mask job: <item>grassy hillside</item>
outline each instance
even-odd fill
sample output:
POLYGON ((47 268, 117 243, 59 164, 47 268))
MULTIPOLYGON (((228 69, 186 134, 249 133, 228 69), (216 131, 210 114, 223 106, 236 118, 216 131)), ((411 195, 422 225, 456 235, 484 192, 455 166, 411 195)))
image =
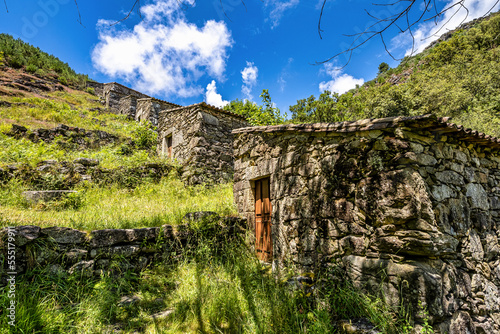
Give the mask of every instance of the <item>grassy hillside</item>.
MULTIPOLYGON (((53 80, 65 72, 73 75, 74 71, 54 57, 46 54, 38 49, 0 34, 0 48, 4 53, 4 65, 0 67, 0 226, 35 224, 41 226, 67 226, 87 230, 105 228, 126 228, 177 224, 184 214, 191 211, 210 210, 225 214, 235 214, 232 196, 232 185, 223 185, 210 188, 187 188, 177 176, 178 166, 156 155, 156 133, 150 125, 129 120, 125 116, 108 113, 95 95, 64 84, 64 80, 53 80), (53 129, 61 124, 87 132, 105 133, 115 139, 102 145, 91 145, 91 138, 86 138, 83 146, 78 144, 76 137, 57 137, 52 140, 39 139, 34 135, 45 129, 53 129), (70 163, 78 158, 90 158, 99 160, 99 169, 94 173, 92 183, 75 178, 75 174, 61 175, 44 167, 47 161, 56 161, 57 165, 70 163), (78 194, 59 201, 31 205, 25 201, 22 195, 23 190, 43 190, 66 189, 78 190, 78 194), (38 58, 39 70, 33 74, 24 66, 14 66, 17 58, 24 59, 28 65, 38 58), (166 174, 143 177, 146 166, 152 166, 166 174), (24 126, 28 131, 22 136, 13 134, 13 126, 24 126), (10 174, 8 180, 1 177, 10 174)), ((86 76, 77 76, 75 80, 86 80, 86 76)))
MULTIPOLYGON (((209 210, 224 215, 236 214, 233 202, 232 184, 194 187, 186 187, 177 174, 178 166, 157 156, 155 151, 156 133, 147 123, 140 123, 106 112, 96 96, 77 89, 80 77, 65 81, 60 76, 71 77, 73 72, 39 50, 0 34, 5 54, 0 54, 0 227, 17 225, 66 226, 84 230, 111 228, 134 228, 178 223, 187 212, 209 210), (33 205, 23 200, 22 191, 35 189, 72 189, 78 192, 60 200, 33 205), (76 158, 91 158, 100 161, 89 182, 72 172, 76 158), (73 134, 99 134, 112 139, 101 145, 73 134), (40 136, 56 126, 61 130, 55 138, 40 136), (64 167, 69 171, 62 175, 50 166, 64 167), (5 39, 12 48, 5 49, 5 39)), ((345 279, 335 280, 332 268, 320 274, 302 273, 291 267, 279 273, 272 273, 270 267, 257 260, 248 240, 239 239, 222 242, 198 225, 196 247, 188 248, 182 256, 151 266, 140 272, 128 270, 116 275, 107 272, 86 278, 79 273, 69 274, 54 267, 38 267, 16 277, 16 328, 10 327, 8 317, 0 315, 0 333, 312 333, 330 333, 339 331, 339 320, 367 318, 384 333, 410 333, 411 323, 404 308, 391 309, 383 302, 383 292, 378 296, 361 295, 345 279), (298 284, 297 275, 308 282, 298 284)), ((8 286, 0 287, 0 310, 8 310, 8 286)))
POLYGON ((79 74, 74 71, 68 64, 63 62, 56 57, 48 54, 38 48, 26 43, 19 39, 15 40, 12 36, 5 34, 0 34, 0 67, 2 64, 17 69, 23 69, 27 72, 35 75, 53 80, 72 87, 84 88, 86 83, 89 79, 87 75, 79 74))
POLYGON ((405 58, 397 68, 382 71, 377 77, 358 88, 341 95, 322 94, 318 99, 312 97, 298 101, 296 105, 290 107, 293 117, 292 122, 299 123, 304 122, 339 121, 402 115, 406 116, 432 113, 438 116, 451 116, 455 122, 495 136, 500 136, 500 14, 496 13, 486 19, 476 22, 467 30, 459 29, 452 34, 451 38, 441 42, 417 55, 405 58))

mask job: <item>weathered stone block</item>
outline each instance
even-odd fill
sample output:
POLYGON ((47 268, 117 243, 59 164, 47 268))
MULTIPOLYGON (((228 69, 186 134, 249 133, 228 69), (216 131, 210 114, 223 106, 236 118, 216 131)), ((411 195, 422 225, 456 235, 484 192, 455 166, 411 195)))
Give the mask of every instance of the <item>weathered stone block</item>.
POLYGON ((48 236, 52 240, 58 243, 65 244, 78 244, 82 243, 86 241, 86 233, 78 230, 65 227, 50 227, 41 229, 41 233, 48 236))
POLYGON ((466 185, 466 195, 470 201, 471 208, 478 208, 484 210, 489 210, 489 205, 488 196, 482 185, 475 183, 470 183, 466 185))

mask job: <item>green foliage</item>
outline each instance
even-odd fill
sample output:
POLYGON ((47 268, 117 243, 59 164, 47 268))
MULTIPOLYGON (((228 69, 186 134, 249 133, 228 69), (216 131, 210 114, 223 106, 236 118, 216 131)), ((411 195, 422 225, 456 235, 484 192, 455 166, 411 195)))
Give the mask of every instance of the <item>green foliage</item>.
POLYGON ((0 52, 0 67, 4 66, 5 65, 4 62, 5 61, 3 52, 1 50, 0 52))
POLYGON ((221 215, 232 215, 236 214, 231 183, 218 185, 207 188, 201 186, 191 187, 186 187, 180 179, 174 173, 161 179, 145 178, 134 188, 126 188, 115 182, 111 182, 100 184, 84 182, 74 188, 78 193, 77 197, 59 201, 49 205, 27 206, 21 192, 34 189, 19 179, 13 179, 0 187, 0 228, 9 225, 35 225, 43 227, 56 225, 88 230, 108 228, 136 228, 158 226, 165 224, 175 225, 180 223, 184 215, 189 212, 202 211, 214 211, 221 215))
POLYGON ((292 120, 296 123, 306 123, 329 122, 336 122, 345 120, 345 115, 346 109, 343 103, 339 102, 339 98, 344 100, 350 95, 343 95, 341 96, 337 93, 333 93, 326 91, 321 94, 317 100, 311 94, 310 98, 298 100, 296 105, 289 107, 292 114, 292 120))
POLYGON ((143 150, 154 151, 156 146, 157 140, 157 129, 148 121, 141 121, 138 126, 133 133, 133 138, 138 149, 143 150))
POLYGON ((87 87, 85 91, 90 94, 92 95, 96 95, 95 90, 93 87, 87 87))
POLYGON ((260 96, 262 99, 262 105, 257 105, 256 103, 248 101, 249 100, 242 101, 238 99, 232 101, 223 108, 226 110, 241 115, 245 116, 250 124, 255 126, 268 125, 274 125, 281 124, 285 121, 285 117, 281 115, 279 108, 276 108, 267 89, 264 89, 260 96))
POLYGON ((390 68, 388 64, 384 62, 382 62, 378 67, 378 75, 382 74, 388 71, 390 68))
POLYGON ((26 71, 29 73, 37 73, 35 72, 39 69, 38 68, 37 66, 33 64, 28 64, 30 65, 26 66, 26 71))
MULTIPOLYGON (((16 329, 23 333, 106 333, 118 326, 122 332, 165 333, 336 333, 335 321, 367 316, 381 333, 399 333, 402 325, 393 312, 381 299, 361 294, 348 284, 331 277, 319 277, 322 283, 305 289, 290 284, 286 277, 273 274, 267 266, 260 263, 252 252, 238 239, 226 238, 224 242, 217 242, 207 236, 199 238, 193 249, 184 253, 182 257, 171 258, 156 266, 152 266, 139 273, 124 271, 118 276, 105 271, 99 276, 85 277, 78 273, 70 275, 63 271, 32 269, 16 278, 16 329), (125 305, 119 301, 126 296, 135 296, 137 301, 125 305), (161 312, 169 313, 164 317, 151 317, 161 312)), ((6 305, 9 301, 5 286, 0 288, 0 305, 6 305)), ((0 317, 0 328, 7 328, 8 317, 0 317)), ((111 260, 110 267, 118 268, 117 260, 111 260)))
MULTIPOLYGON (((61 83, 70 85, 70 86, 83 89, 85 86, 85 82, 89 80, 87 75, 77 74, 74 70, 70 68, 68 64, 63 62, 56 57, 48 54, 42 51, 38 48, 26 43, 19 39, 15 39, 11 36, 7 34, 0 34, 0 52, 2 52, 5 65, 15 68, 22 68, 26 66, 26 70, 31 73, 36 73, 38 68, 42 70, 45 75, 49 74, 57 78, 61 83)), ((3 61, 0 56, 0 63, 3 61)))
POLYGON ((366 82, 363 86, 339 96, 325 92, 316 100, 314 96, 297 101, 296 105, 290 107, 293 123, 326 122, 395 116, 409 116, 427 114, 453 117, 453 121, 491 135, 500 136, 500 62, 500 14, 497 14, 466 31, 458 31, 449 40, 439 43, 431 49, 412 57, 406 57, 397 68, 390 69, 382 63, 379 67, 379 76, 374 80, 366 82))

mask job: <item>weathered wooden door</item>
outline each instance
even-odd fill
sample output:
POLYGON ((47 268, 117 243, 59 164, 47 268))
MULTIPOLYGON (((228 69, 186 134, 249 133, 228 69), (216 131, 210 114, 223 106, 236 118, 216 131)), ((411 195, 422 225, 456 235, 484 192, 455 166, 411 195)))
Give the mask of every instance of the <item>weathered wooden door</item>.
POLYGON ((271 226, 271 216, 272 210, 270 198, 270 178, 255 180, 255 219, 256 241, 256 247, 257 257, 261 260, 268 262, 272 261, 272 249, 271 226))

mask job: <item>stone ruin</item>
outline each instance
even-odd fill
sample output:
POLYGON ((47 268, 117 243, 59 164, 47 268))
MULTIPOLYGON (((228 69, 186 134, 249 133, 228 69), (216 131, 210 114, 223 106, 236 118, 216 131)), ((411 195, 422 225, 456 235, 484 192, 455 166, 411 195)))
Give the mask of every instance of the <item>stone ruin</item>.
POLYGON ((205 103, 200 103, 189 106, 163 110, 160 114, 158 132, 158 152, 164 156, 172 158, 184 166, 182 177, 190 184, 231 182, 233 178, 233 156, 232 151, 233 141, 231 131, 248 125, 244 117, 209 105, 205 103))
POLYGON ((147 120, 158 128, 158 153, 181 164, 183 167, 181 176, 187 184, 220 183, 232 181, 233 175, 232 130, 249 125, 244 117, 207 104, 203 102, 187 106, 182 106, 150 97, 144 94, 114 82, 105 84, 94 82, 88 82, 87 87, 93 88, 95 92, 109 111, 119 114, 125 114, 130 118, 138 121, 147 120))
POLYGON ((436 333, 500 333, 500 327, 500 157, 500 140, 450 123, 447 119, 428 116, 398 117, 326 124, 286 125, 234 129, 234 197, 239 213, 249 220, 249 229, 255 231, 255 248, 269 255, 275 269, 287 266, 308 270, 339 268, 356 287, 373 294, 382 295, 389 304, 396 307, 406 305, 416 321, 421 323, 425 320, 419 310, 419 303, 429 311, 428 319, 436 333), (265 220, 266 210, 271 219, 265 220))
POLYGON ((115 82, 107 83, 87 82, 87 87, 93 88, 96 95, 100 97, 102 104, 104 104, 109 111, 113 113, 126 115, 131 119, 138 121, 150 121, 154 126, 158 126, 158 116, 160 111, 168 109, 182 107, 179 105, 154 98, 115 82))

